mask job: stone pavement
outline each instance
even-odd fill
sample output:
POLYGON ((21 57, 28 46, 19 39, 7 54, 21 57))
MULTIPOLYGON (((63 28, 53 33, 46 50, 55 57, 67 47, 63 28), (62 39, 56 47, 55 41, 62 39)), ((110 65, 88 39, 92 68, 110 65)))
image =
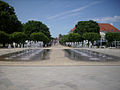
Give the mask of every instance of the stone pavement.
MULTIPOLYGON (((104 63, 98 62, 100 63, 94 62, 89 62, 77 61, 71 60, 65 56, 65 51, 64 53, 63 48, 66 49, 71 49, 68 47, 66 47, 58 45, 58 46, 49 47, 50 51, 49 59, 40 61, 28 62, 7 61, 0 61, 0 90, 120 90, 120 62, 110 62, 104 63)), ((10 49, 0 49, 0 53, 5 53, 19 50, 23 50, 21 49, 14 49, 16 50, 10 49)))
POLYGON ((120 90, 120 66, 64 66, 46 67, 36 67, 12 66, 0 66, 0 90, 120 90))

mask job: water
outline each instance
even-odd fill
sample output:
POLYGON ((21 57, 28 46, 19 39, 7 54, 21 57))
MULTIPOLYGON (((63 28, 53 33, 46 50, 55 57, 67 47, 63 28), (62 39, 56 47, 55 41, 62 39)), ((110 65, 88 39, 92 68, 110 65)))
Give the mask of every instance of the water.
POLYGON ((101 53, 93 51, 82 49, 65 49, 64 52, 65 50, 65 55, 72 60, 85 61, 96 61, 101 62, 105 61, 103 62, 110 61, 119 61, 120 59, 119 57, 111 56, 113 55, 108 55, 101 53))
POLYGON ((0 57, 0 60, 9 61, 31 61, 44 60, 48 60, 49 58, 49 51, 51 50, 45 49, 29 49, 25 50, 17 52, 4 55, 0 57))

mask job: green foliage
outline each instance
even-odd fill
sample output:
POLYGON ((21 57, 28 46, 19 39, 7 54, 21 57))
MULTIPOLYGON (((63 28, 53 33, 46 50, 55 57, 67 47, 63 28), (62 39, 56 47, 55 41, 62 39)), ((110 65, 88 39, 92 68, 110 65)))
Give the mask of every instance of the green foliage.
POLYGON ((65 35, 61 38, 60 43, 71 42, 79 42, 83 40, 83 39, 80 34, 76 33, 71 33, 67 35, 65 35))
POLYGON ((49 30, 49 29, 46 25, 39 21, 29 21, 26 23, 22 25, 20 21, 18 19, 14 11, 14 8, 7 3, 3 1, 0 0, 0 31, 1 29, 0 34, 0 43, 4 43, 5 46, 5 43, 10 43, 14 42, 19 43, 24 43, 26 39, 30 39, 30 34, 32 38, 33 37, 36 37, 36 34, 34 36, 34 33, 37 33, 39 32, 40 38, 35 38, 33 39, 38 41, 41 40, 45 43, 48 43, 49 41, 50 38, 51 40, 51 36, 49 30), (9 33, 10 35, 10 36, 8 35, 9 33), (21 32, 22 31, 24 32, 21 32))
POLYGON ((66 42, 69 42, 68 37, 68 35, 64 35, 64 37, 63 35, 59 42, 62 44, 66 42))
POLYGON ((92 32, 88 33, 85 33, 81 36, 86 40, 91 41, 93 43, 95 41, 100 39, 101 38, 100 34, 92 32))
POLYGON ((23 25, 24 29, 24 31, 29 37, 32 33, 37 32, 35 33, 40 32, 41 32, 47 36, 49 39, 51 36, 49 30, 49 29, 46 25, 39 21, 35 21, 31 20, 33 21, 29 21, 23 25))
POLYGON ((45 34, 41 33, 32 33, 30 36, 31 40, 36 41, 43 41, 45 43, 43 44, 49 43, 49 39, 45 34))
POLYGON ((115 34, 113 34, 114 38, 114 42, 116 39, 116 41, 120 41, 120 33, 116 32, 112 32, 115 34))
POLYGON ((92 32, 99 33, 100 31, 100 27, 99 29, 98 23, 94 22, 96 21, 88 20, 90 21, 79 21, 76 26, 76 30, 75 28, 74 33, 79 33, 81 35, 87 32, 92 32))
POLYGON ((10 34, 17 31, 21 31, 22 30, 22 26, 21 22, 20 22, 15 14, 14 9, 14 8, 7 3, 3 1, 0 1, 0 30, 10 34))
POLYGON ((116 32, 107 32, 105 36, 105 39, 109 42, 107 43, 111 43, 116 40, 116 41, 120 41, 120 33, 116 32))
POLYGON ((27 37, 25 34, 26 33, 20 32, 15 32, 11 34, 10 37, 11 41, 19 44, 20 43, 24 43, 27 37))
POLYGON ((9 40, 9 35, 6 33, 2 31, 0 31, 0 43, 4 44, 3 45, 4 48, 5 46, 5 42, 6 44, 9 40))
POLYGON ((82 38, 80 34, 76 33, 70 33, 69 35, 68 33, 68 38, 69 42, 78 42, 82 41, 82 38))

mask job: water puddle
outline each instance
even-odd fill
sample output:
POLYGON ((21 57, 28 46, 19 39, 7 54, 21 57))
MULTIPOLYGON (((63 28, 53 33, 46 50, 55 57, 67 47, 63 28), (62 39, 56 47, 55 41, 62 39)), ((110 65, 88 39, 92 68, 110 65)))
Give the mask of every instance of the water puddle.
POLYGON ((72 60, 85 61, 96 61, 101 62, 105 61, 103 62, 110 61, 119 61, 120 59, 119 57, 111 56, 113 55, 108 55, 101 53, 93 51, 82 49, 65 49, 64 52, 65 50, 65 55, 72 60))
POLYGON ((49 54, 50 50, 48 49, 29 49, 25 50, 13 53, 8 54, 1 56, 0 57, 1 62, 2 60, 7 61, 31 61, 44 60, 48 60, 49 58, 49 54))

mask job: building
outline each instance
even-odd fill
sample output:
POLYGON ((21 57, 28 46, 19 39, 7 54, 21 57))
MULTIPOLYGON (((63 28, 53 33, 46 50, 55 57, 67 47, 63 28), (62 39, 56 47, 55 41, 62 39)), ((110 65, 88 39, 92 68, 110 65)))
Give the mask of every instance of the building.
MULTIPOLYGON (((101 44, 104 44, 106 42, 105 38, 105 34, 108 32, 120 32, 120 30, 119 30, 112 25, 107 23, 98 23, 98 24, 100 28, 100 30, 101 40, 99 40, 101 44)), ((71 29, 69 33, 71 33, 77 28, 75 27, 72 29, 71 29)))

